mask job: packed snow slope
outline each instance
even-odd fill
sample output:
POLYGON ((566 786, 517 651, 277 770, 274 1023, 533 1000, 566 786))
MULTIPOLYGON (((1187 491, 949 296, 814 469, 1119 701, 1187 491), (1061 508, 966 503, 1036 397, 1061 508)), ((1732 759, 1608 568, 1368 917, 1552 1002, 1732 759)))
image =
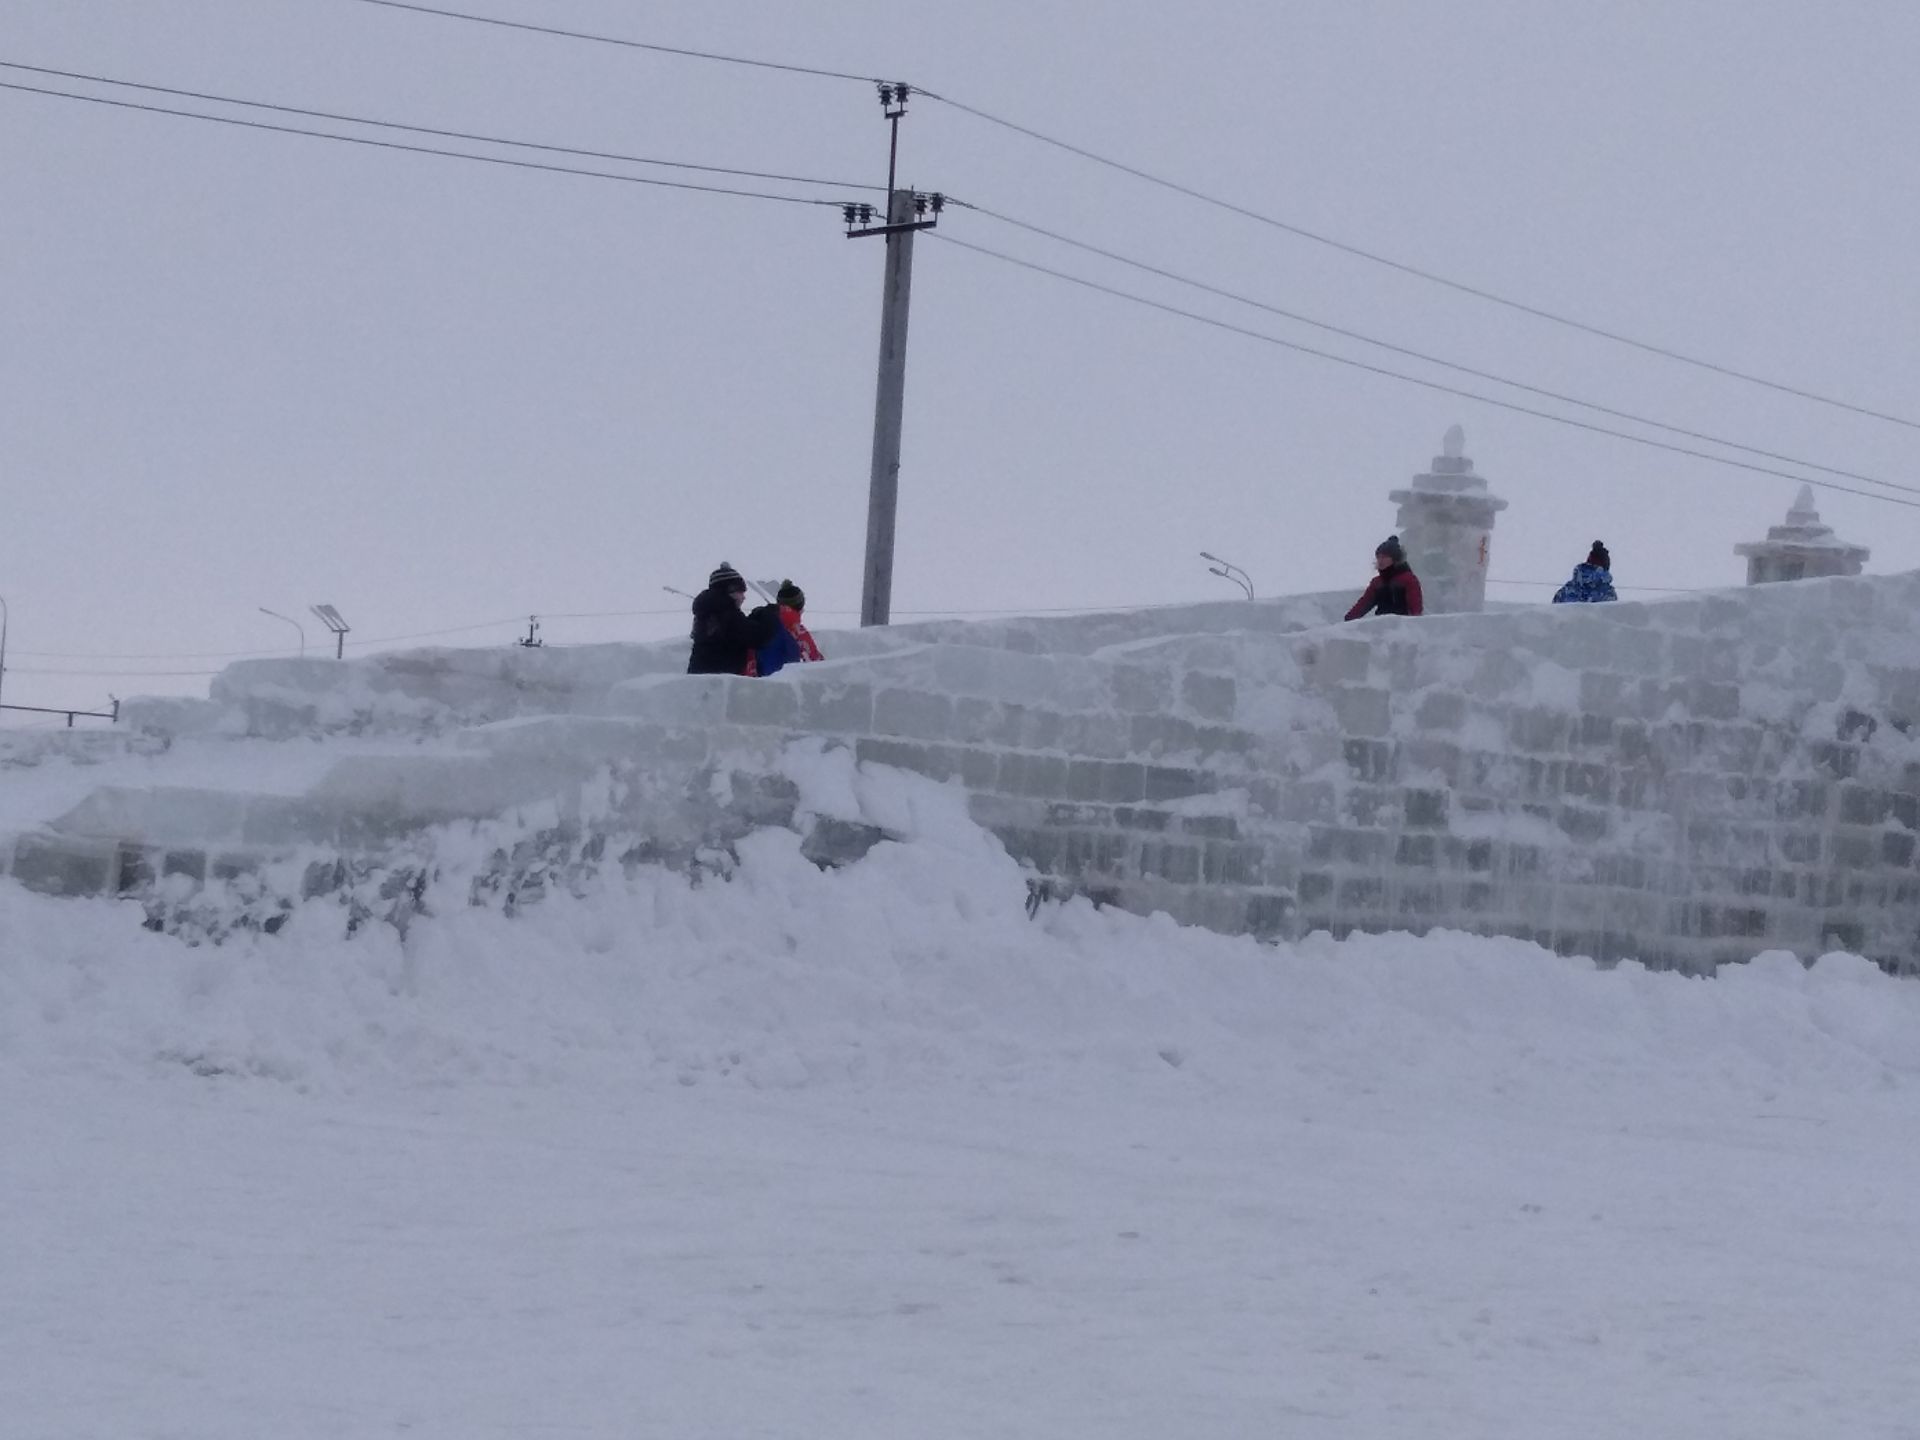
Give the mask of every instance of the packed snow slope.
POLYGON ((1073 902, 1025 914, 1025 876, 948 788, 849 762, 839 779, 897 835, 844 869, 819 870, 787 829, 749 836, 728 879, 642 867, 508 917, 459 907, 342 937, 338 909, 314 901, 276 935, 199 947, 136 928, 125 905, 0 889, 0 1432, 23 1437, 789 1437, 1323 1437, 1920 1436, 1920 988, 1850 956, 1763 956, 1710 980, 1567 960, 1518 941, 1386 934, 1273 946, 1073 902))

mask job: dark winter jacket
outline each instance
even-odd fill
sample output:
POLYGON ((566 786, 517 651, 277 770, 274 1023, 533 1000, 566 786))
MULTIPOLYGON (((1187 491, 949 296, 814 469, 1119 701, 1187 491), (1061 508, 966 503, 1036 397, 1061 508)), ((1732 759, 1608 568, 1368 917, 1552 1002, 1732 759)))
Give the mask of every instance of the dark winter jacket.
POLYGON ((1376 574, 1360 598, 1344 617, 1349 622, 1370 614, 1418 616, 1423 613, 1423 599, 1419 580, 1403 560, 1376 574))
POLYGON ((744 612, 724 587, 710 587, 692 601, 692 645, 687 674, 746 674, 753 652, 770 640, 778 623, 776 606, 762 606, 750 615, 744 612))
POLYGON ((1617 597, 1609 569, 1594 564, 1582 564, 1575 567, 1571 579, 1559 589, 1553 597, 1553 603, 1596 603, 1616 601, 1617 597))

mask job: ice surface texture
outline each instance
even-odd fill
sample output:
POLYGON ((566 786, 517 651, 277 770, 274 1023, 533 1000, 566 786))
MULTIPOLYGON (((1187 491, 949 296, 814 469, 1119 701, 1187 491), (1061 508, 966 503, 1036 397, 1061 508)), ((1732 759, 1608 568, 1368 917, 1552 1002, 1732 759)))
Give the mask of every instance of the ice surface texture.
POLYGON ((103 763, 96 792, 35 814, 10 815, 14 874, 43 891, 148 895, 155 876, 353 856, 357 865, 396 850, 418 863, 451 825, 505 822, 554 844, 688 852, 762 825, 807 826, 780 787, 789 742, 804 736, 847 747, 862 764, 908 770, 957 787, 983 825, 1056 894, 1079 890, 1227 932, 1267 936, 1448 927, 1526 939, 1566 952, 1703 971, 1763 948, 1858 951, 1893 969, 1913 969, 1920 932, 1920 872, 1915 869, 1920 721, 1920 575, 1839 578, 1608 607, 1547 607, 1330 625, 1345 595, 963 626, 957 622, 823 638, 831 660, 762 681, 680 675, 683 646, 426 651, 347 662, 248 662, 224 672, 199 710, 129 708, 134 724, 177 737, 127 784, 103 763), (237 760, 229 784, 208 783, 225 748, 254 757, 271 740, 308 755, 344 749, 316 780, 262 789, 237 760))

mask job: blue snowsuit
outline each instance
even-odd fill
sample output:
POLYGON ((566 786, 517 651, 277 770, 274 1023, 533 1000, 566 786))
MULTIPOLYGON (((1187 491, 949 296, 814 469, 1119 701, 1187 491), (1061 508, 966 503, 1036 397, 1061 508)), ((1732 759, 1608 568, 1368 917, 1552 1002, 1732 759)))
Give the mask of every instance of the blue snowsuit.
POLYGON ((1597 603, 1614 601, 1618 599, 1608 568, 1583 563, 1575 567, 1571 578, 1554 594, 1553 603, 1597 603))
POLYGON ((796 637, 782 624, 776 624, 772 638, 756 652, 757 674, 762 677, 771 676, 787 665, 801 660, 802 652, 796 637))

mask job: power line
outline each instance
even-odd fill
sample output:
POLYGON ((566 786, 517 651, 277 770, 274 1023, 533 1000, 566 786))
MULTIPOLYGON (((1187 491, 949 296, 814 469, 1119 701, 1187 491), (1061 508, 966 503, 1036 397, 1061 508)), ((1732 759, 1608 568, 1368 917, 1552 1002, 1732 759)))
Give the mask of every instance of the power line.
MULTIPOLYGON (((214 659, 289 658, 285 647, 272 649, 212 652, 149 652, 127 653, 19 651, 13 653, 40 659, 146 661, 214 659)), ((346 640, 347 647, 361 647, 436 638, 522 623, 526 617, 524 612, 492 620, 422 632, 346 640)), ((9 665, 8 673, 68 673, 78 675, 146 674, 215 674, 219 671, 85 671, 17 671, 9 665)), ((678 614, 682 611, 626 612, 634 614, 678 614)), ((559 619, 572 617, 543 615, 542 619, 559 619)))
POLYGON ((1920 508, 1920 500, 1908 500, 1718 455, 1561 415, 1395 370, 1292 341, 1189 310, 936 232, 934 237, 951 245, 1129 302, 1309 356, 1420 387, 1586 431, 1744 471, 1770 476, 1912 508, 1920 508))
MULTIPOLYGON (((1920 429, 1917 421, 1740 370, 1495 292, 1389 256, 1237 203, 1102 154, 925 87, 916 87, 918 94, 980 120, 1169 191, 1357 258, 1460 293, 1646 353, 1798 398, 1911 429, 1920 429)), ((681 57, 852 81, 883 83, 880 77, 564 29, 397 0, 359 0, 385 8, 681 57)))
MULTIPOLYGON (((282 648, 213 652, 167 652, 163 653, 143 652, 121 653, 91 652, 54 652, 27 650, 13 650, 13 654, 39 659, 82 660, 97 659, 119 661, 164 660, 237 659, 278 656, 286 653, 282 648)), ((14 667, 8 666, 9 674, 14 667)))
POLYGON ((146 92, 337 122, 592 159, 849 190, 877 191, 882 186, 657 158, 521 140, 492 135, 404 123, 165 86, 0 60, 0 68, 69 80, 101 84, 146 92))
POLYGON ((497 619, 424 632, 416 632, 404 635, 377 637, 345 641, 346 645, 363 647, 384 644, 396 644, 415 640, 436 638, 504 626, 518 626, 526 617, 523 612, 514 615, 497 619))
MULTIPOLYGON (((1052 606, 973 607, 897 610, 896 615, 921 619, 1069 615, 1132 611, 1151 611, 1230 601, 1181 600, 1144 604, 1135 601, 1052 606)), ((205 678, 224 673, 218 669, 102 669, 7 666, 8 675, 94 679, 131 678, 205 678)), ((20 655, 61 659, 168 660, 209 658, 290 658, 283 649, 261 651, 124 653, 16 651, 20 655)), ((349 645, 367 646, 395 644, 520 624, 527 617, 518 614, 487 621, 421 632, 348 641, 349 645)), ((637 610, 604 612, 538 612, 542 623, 569 620, 683 616, 682 608, 650 608, 637 610)), ((1616 584, 1623 593, 1672 594, 1703 594, 1715 587, 1669 587, 1616 584)), ((1562 581, 1490 577, 1487 584, 1558 589, 1562 581)), ((810 615, 856 616, 858 608, 813 608, 810 615)), ((634 641, 638 644, 667 643, 658 641, 634 641)), ((1304 597, 1275 597, 1288 601, 1304 597)))
MULTIPOLYGON (((74 728, 68 725, 63 719, 55 718, 50 720, 20 721, 0 721, 0 737, 27 734, 70 730, 74 728)), ((92 719, 93 712, 74 711, 75 715, 85 714, 92 719)), ((90 731, 94 728, 90 726, 85 728, 90 731)))
POLYGON ((1764 458, 1899 491, 1920 495, 1919 487, 1766 449, 1616 408, 1452 361, 1250 297, 967 201, 955 200, 948 202, 1004 224, 1199 291, 1251 307, 1341 337, 1477 378, 1680 436, 1722 446, 1764 458))
POLYGON ((361 0, 361 3, 448 19, 453 19, 561 38, 585 41, 674 56, 863 83, 880 83, 880 77, 641 41, 440 8, 398 0, 361 0))
MULTIPOLYGON (((1383 254, 1217 196, 1046 133, 926 87, 915 87, 918 94, 955 110, 1085 160, 1199 202, 1357 258, 1508 309, 1666 359, 1819 404, 1912 429, 1920 429, 1920 422, 1747 372, 1516 299, 1383 254)), ((418 4, 407 0, 359 0, 386 8, 674 56, 851 81, 882 83, 881 77, 570 30, 418 4)))
MULTIPOLYGON (((986 207, 958 200, 959 204, 988 218, 1159 277, 1349 339, 1486 380, 1689 438, 1891 489, 1920 494, 1916 487, 1770 450, 1611 407, 1412 349, 1213 285, 986 207)), ((592 158, 753 178, 863 190, 878 190, 877 186, 548 144, 303 108, 0 60, 0 68, 230 105, 441 137, 592 158)))
POLYGON ((1463 294, 1640 351, 1805 400, 1912 429, 1920 429, 1920 422, 1746 372, 1534 305, 1355 245, 1111 158, 922 87, 921 96, 1071 154, 1205 204, 1358 258, 1463 294))
MULTIPOLYGON (((1143 605, 1133 602, 1065 606, 917 609, 897 610, 896 615, 923 619, 1070 615, 1169 609, 1204 604, 1235 603, 1218 601, 1184 600, 1143 605)), ((7 666, 8 675, 89 679, 140 678, 207 678, 223 673, 221 669, 108 669, 23 667, 7 666)), ((383 637, 348 643, 363 645, 395 644, 410 640, 432 638, 522 623, 524 615, 405 636, 383 637)), ((594 612, 572 615, 540 613, 542 623, 567 619, 681 616, 683 610, 652 609, 622 612, 594 612)), ((1707 587, 1615 586, 1625 593, 1680 594, 1706 593, 1707 587)), ((1562 581, 1489 578, 1489 584, 1558 589, 1562 581)), ((261 652, 233 652, 236 658, 293 658, 280 651, 261 652)), ((809 609, 815 615, 854 616, 860 613, 857 608, 809 609)), ((108 658, 147 659, 194 658, 158 654, 109 657, 78 655, 62 658, 108 658)), ((61 652, 30 652, 42 656, 58 656, 61 652)), ((215 658, 223 652, 198 652, 215 658)), ((669 643, 660 641, 634 641, 638 644, 669 643)), ((1289 600, 1303 597, 1289 596, 1277 599, 1289 600)))
POLYGON ((539 617, 543 622, 549 620, 568 620, 684 616, 689 612, 686 606, 612 612, 581 612, 559 613, 539 612, 539 617))
MULTIPOLYGON (((1616 590, 1633 593, 1680 594, 1708 593, 1714 587, 1669 587, 1628 585, 1615 583, 1616 590)), ((1498 578, 1490 577, 1486 583, 1504 585, 1559 589, 1567 582, 1560 581, 1498 578)))
MULTIPOLYGON (((1215 602, 1182 600, 1143 605, 1133 601, 1044 607, 1027 606, 920 609, 898 610, 896 614, 923 618, 1068 614, 1161 609, 1215 602)), ((284 649, 208 652, 133 652, 129 653, 16 651, 10 653, 34 658, 63 660, 168 661, 204 659, 296 659, 284 649)), ((421 632, 347 640, 347 647, 397 644, 524 624, 527 611, 491 620, 421 632)), ((87 678, 157 676, 212 676, 220 670, 40 668, 23 668, 8 664, 7 674, 60 675, 87 678)), ((684 606, 605 612, 535 612, 542 623, 576 620, 683 617, 689 613, 684 606)), ((858 616, 858 608, 809 607, 810 615, 858 616)))
POLYGON ((136 102, 0 81, 0 89, 43 95, 147 113, 162 114, 282 134, 297 135, 355 145, 516 168, 678 190, 840 209, 840 201, 569 167, 528 160, 460 152, 367 137, 345 135, 228 116, 214 115, 136 102))
MULTIPOLYGON (((216 659, 290 658, 286 647, 212 652, 59 652, 15 650, 10 653, 31 658, 63 660, 161 661, 216 659)), ((528 616, 523 612, 495 619, 421 632, 346 640, 348 648, 405 643, 522 624, 528 616)), ((541 621, 676 616, 687 614, 684 608, 658 608, 632 611, 559 613, 539 612, 541 621)), ((92 671, 77 669, 62 671, 24 670, 8 665, 8 673, 96 675, 133 674, 215 674, 219 671, 92 671)))
POLYGON ((118 669, 96 670, 64 668, 17 667, 9 665, 6 670, 9 675, 60 676, 92 679, 105 678, 207 677, 222 673, 218 670, 122 670, 118 669))

